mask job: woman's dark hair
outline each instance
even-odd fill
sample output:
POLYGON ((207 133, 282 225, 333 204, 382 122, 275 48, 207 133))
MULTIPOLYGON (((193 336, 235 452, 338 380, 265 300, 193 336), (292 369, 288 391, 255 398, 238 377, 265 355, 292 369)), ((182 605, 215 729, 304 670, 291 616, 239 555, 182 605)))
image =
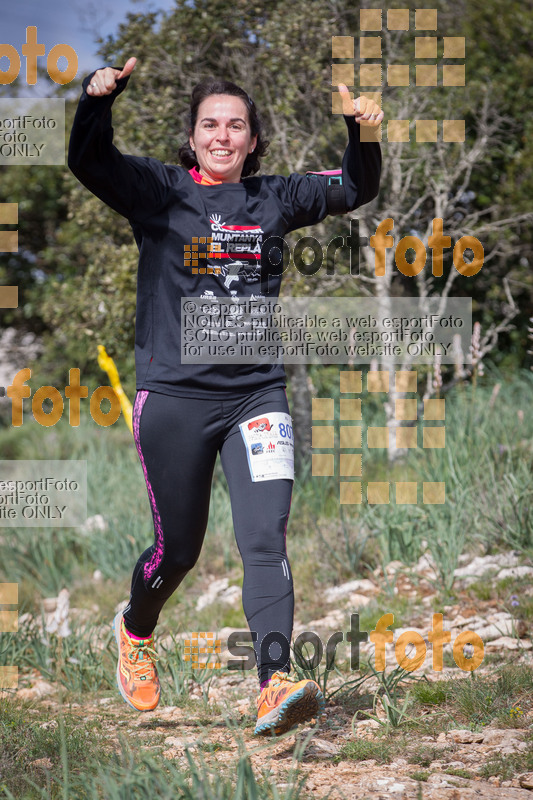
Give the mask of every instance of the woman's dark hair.
POLYGON ((199 106, 204 99, 212 95, 232 95, 242 99, 247 108, 252 137, 257 135, 257 142, 253 152, 248 154, 243 165, 242 178, 257 173, 260 167, 260 158, 266 154, 269 143, 264 137, 262 123, 260 119, 254 102, 242 88, 230 81, 208 78, 195 86, 191 94, 190 109, 186 119, 185 131, 187 136, 187 141, 180 147, 178 152, 181 163, 188 169, 199 166, 195 153, 190 146, 188 137, 192 134, 196 125, 199 106))

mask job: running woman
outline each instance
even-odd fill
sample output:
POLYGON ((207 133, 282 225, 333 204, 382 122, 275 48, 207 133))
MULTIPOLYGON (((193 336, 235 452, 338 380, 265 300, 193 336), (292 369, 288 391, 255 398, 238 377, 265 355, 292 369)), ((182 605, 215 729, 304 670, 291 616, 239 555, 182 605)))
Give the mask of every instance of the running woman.
POLYGON ((330 213, 344 213, 372 200, 378 193, 381 157, 378 143, 360 142, 358 122, 380 123, 384 112, 369 98, 352 99, 345 85, 340 86, 349 141, 342 163, 343 197, 333 200, 327 173, 255 176, 268 146, 253 99, 239 86, 224 80, 206 80, 192 90, 187 140, 179 150, 180 166, 164 164, 153 158, 124 155, 114 146, 111 113, 113 101, 126 87, 137 60, 131 57, 122 68, 103 67, 86 77, 70 137, 69 168, 89 190, 129 221, 139 250, 135 336, 136 392, 133 409, 134 438, 145 479, 154 523, 154 542, 140 556, 133 570, 129 603, 113 620, 118 649, 117 684, 124 701, 139 711, 153 710, 161 699, 153 634, 162 607, 198 560, 206 529, 213 469, 219 453, 229 489, 235 535, 244 566, 242 602, 253 640, 260 686, 255 734, 280 734, 320 714, 325 701, 315 681, 298 681, 289 674, 294 602, 293 581, 285 543, 293 482, 291 420, 285 390, 286 379, 282 363, 206 364, 181 363, 181 298, 269 300, 278 296, 283 268, 262 263, 261 246, 271 236, 283 237, 290 231, 320 222, 330 213), (217 243, 213 253, 195 268, 190 254, 208 240, 217 243), (284 437, 283 457, 264 452, 270 441, 284 437), (271 655, 272 644, 282 655, 271 655))

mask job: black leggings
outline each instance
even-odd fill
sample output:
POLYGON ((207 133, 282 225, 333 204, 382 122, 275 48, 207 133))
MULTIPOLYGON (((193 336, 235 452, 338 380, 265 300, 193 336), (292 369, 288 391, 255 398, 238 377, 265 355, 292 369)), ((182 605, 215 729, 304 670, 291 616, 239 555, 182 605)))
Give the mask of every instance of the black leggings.
POLYGON ((293 582, 286 550, 286 527, 289 514, 293 481, 287 477, 252 482, 246 449, 238 424, 264 414, 276 412, 290 413, 284 388, 276 388, 247 394, 232 400, 193 399, 140 390, 136 394, 133 409, 134 437, 144 473, 154 521, 154 544, 142 553, 134 569, 129 603, 124 613, 126 627, 134 635, 147 638, 155 628, 162 607, 197 561, 201 550, 207 524, 212 477, 218 451, 229 488, 235 536, 244 567, 242 594, 243 607, 251 632, 257 634, 253 643, 260 682, 267 680, 276 669, 289 670, 288 647, 284 647, 287 659, 281 665, 281 646, 272 644, 272 656, 264 646, 261 660, 261 641, 271 631, 280 632, 290 644, 292 632, 294 603, 293 582))

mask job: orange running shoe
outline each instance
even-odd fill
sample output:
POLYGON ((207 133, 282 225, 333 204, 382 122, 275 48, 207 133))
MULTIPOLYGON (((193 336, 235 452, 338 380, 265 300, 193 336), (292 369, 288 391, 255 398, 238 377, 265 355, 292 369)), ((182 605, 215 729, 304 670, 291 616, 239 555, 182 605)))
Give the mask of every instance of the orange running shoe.
POLYGON ((140 711, 149 711, 154 709, 158 704, 160 697, 160 684, 155 663, 158 657, 153 647, 154 642, 153 634, 148 639, 136 640, 131 638, 126 631, 122 612, 118 612, 113 621, 113 627, 119 652, 116 676, 117 686, 124 700, 133 708, 140 711))
POLYGON ((276 671, 272 676, 269 682, 263 689, 257 698, 258 716, 254 734, 267 735, 273 732, 277 735, 283 734, 298 724, 320 716, 324 712, 325 703, 323 695, 317 683, 311 680, 298 680, 290 676, 285 672, 276 671))

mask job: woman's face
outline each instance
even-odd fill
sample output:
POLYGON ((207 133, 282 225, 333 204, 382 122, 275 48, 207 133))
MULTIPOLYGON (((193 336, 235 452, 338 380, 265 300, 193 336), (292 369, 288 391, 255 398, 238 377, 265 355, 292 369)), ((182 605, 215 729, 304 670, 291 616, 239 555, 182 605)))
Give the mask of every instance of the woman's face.
POLYGON ((245 158, 256 146, 257 136, 251 136, 251 132, 247 107, 241 98, 231 95, 220 94, 207 96, 199 105, 196 126, 189 141, 198 161, 200 173, 213 180, 239 183, 245 158))

